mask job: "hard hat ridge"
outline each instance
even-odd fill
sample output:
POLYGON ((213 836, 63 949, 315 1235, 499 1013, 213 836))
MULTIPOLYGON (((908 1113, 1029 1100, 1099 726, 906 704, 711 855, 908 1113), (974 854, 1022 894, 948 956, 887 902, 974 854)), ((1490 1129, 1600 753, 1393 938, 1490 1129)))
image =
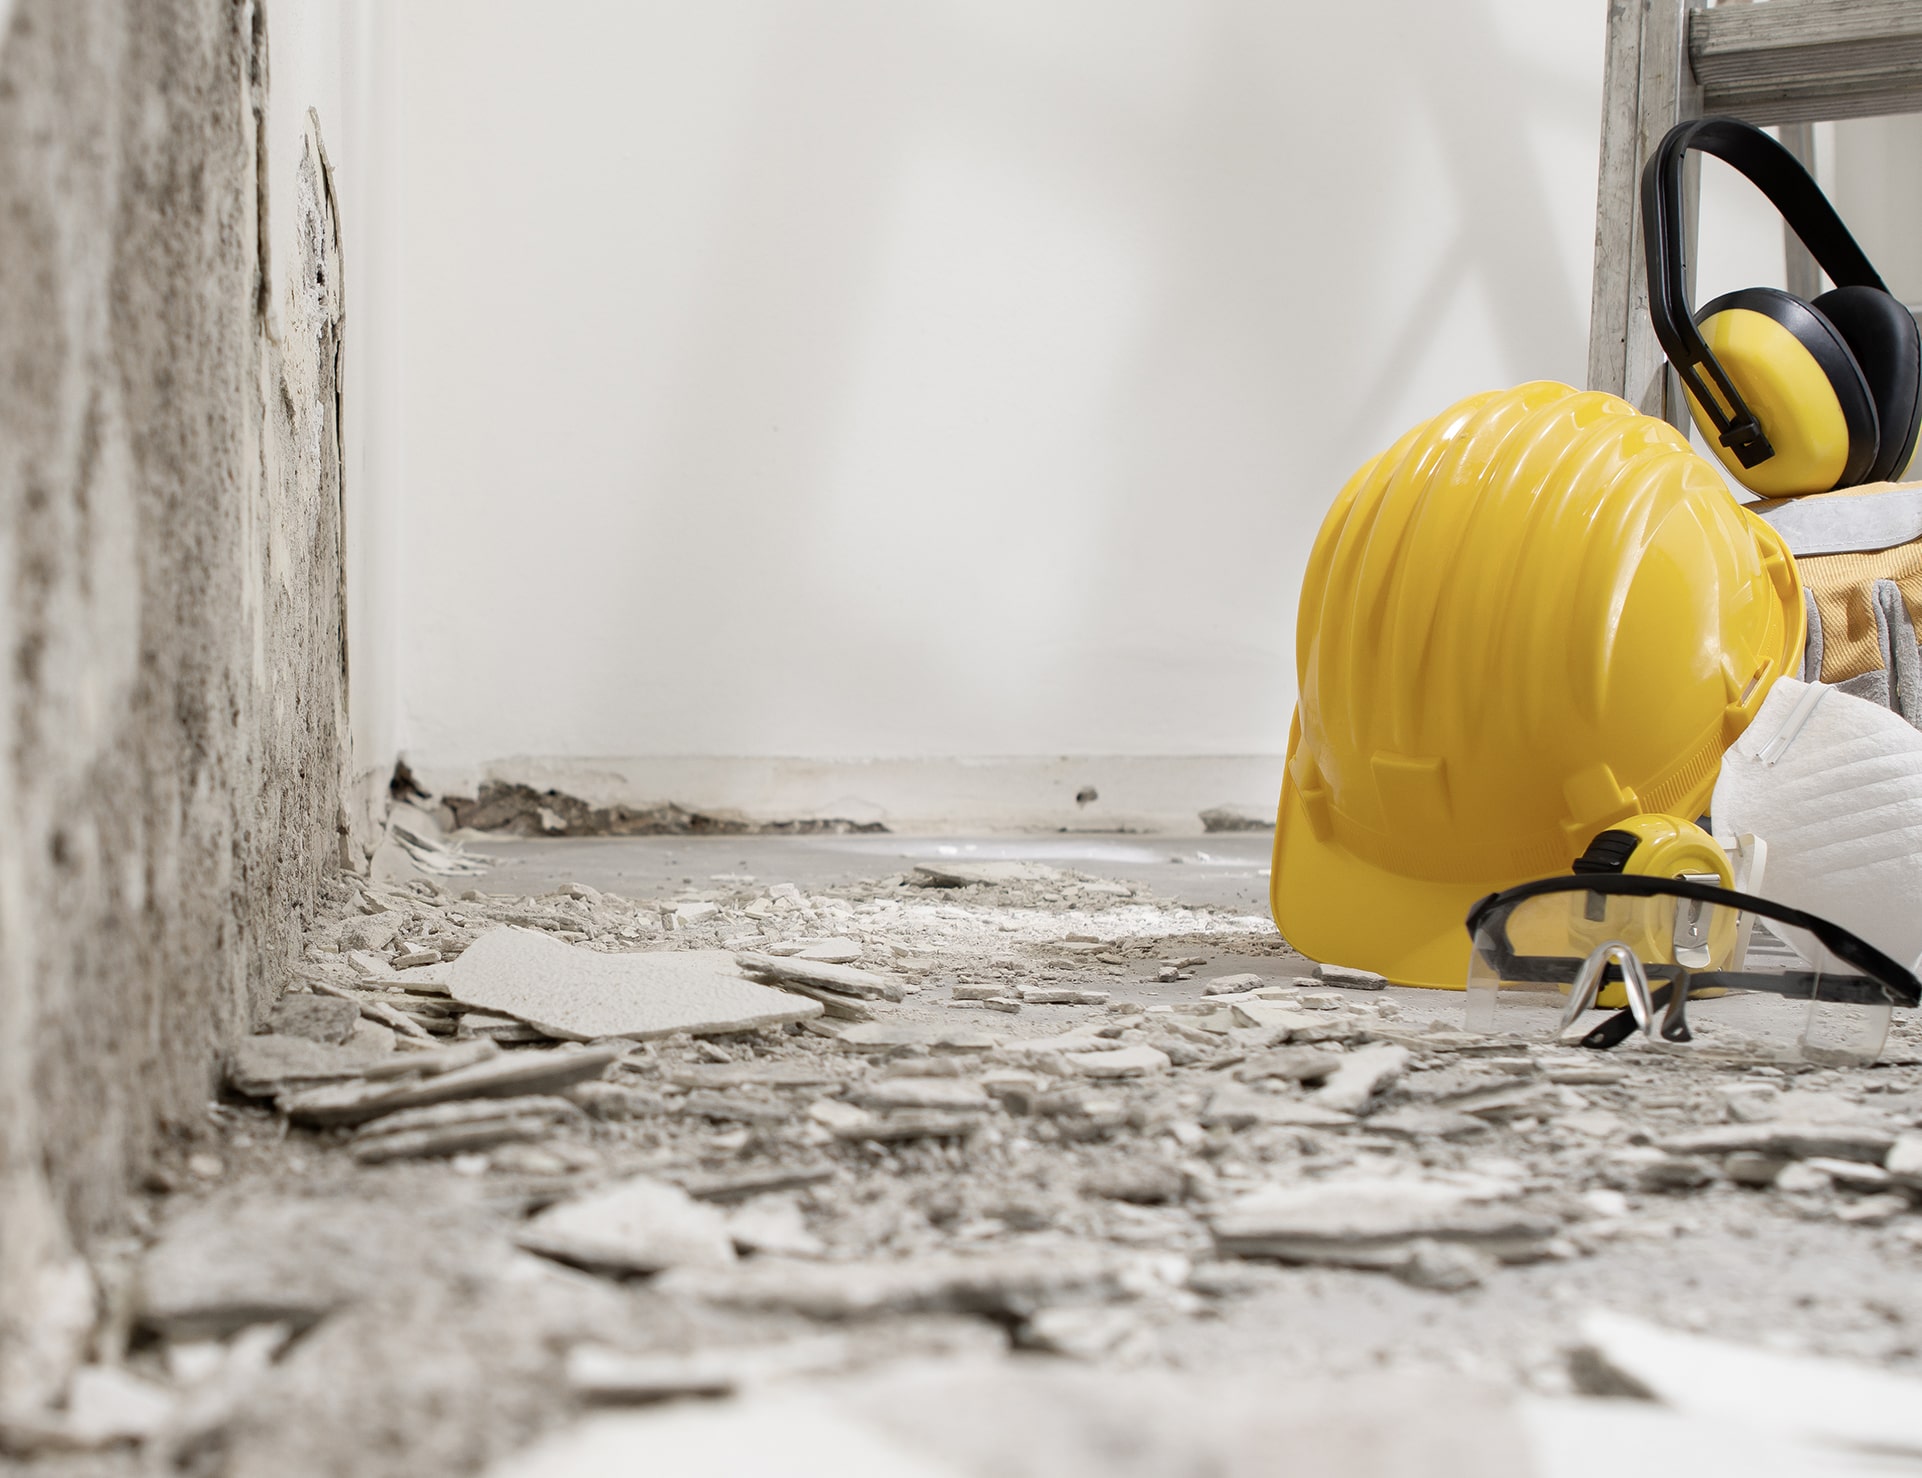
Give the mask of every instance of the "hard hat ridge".
POLYGON ((1463 909, 1477 894, 1566 867, 1607 824, 1647 810, 1699 815, 1723 749, 1758 706, 1767 681, 1791 667, 1805 619, 1791 561, 1770 529, 1736 506, 1716 472, 1671 428, 1609 395, 1538 382, 1470 397, 1403 436, 1349 480, 1323 523, 1304 578, 1297 637, 1300 697, 1277 833, 1274 888, 1277 922, 1303 952, 1410 977, 1440 973, 1437 950, 1467 958, 1456 907, 1441 912, 1422 964, 1381 925, 1381 903, 1438 886, 1463 909), (1308 873, 1347 875, 1362 902, 1344 905, 1308 873), (1367 902, 1367 917, 1339 922, 1367 902))

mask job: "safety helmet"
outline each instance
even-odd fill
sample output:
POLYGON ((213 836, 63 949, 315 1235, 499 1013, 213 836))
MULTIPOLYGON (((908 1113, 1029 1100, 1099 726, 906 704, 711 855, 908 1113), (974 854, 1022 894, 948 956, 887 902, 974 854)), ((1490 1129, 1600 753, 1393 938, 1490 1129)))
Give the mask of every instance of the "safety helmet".
POLYGON ((1470 397, 1410 431, 1351 477, 1320 528, 1305 575, 1297 625, 1298 697, 1276 830, 1270 900, 1282 935, 1309 958, 1374 970, 1401 984, 1462 988, 1470 949, 1463 918, 1481 895, 1569 868, 1601 831, 1643 812, 1695 819, 1706 807, 1724 750, 1750 722, 1772 682, 1799 661, 1806 619, 1795 565, 1775 531, 1734 503, 1718 473, 1672 427, 1607 394, 1537 382, 1470 397))

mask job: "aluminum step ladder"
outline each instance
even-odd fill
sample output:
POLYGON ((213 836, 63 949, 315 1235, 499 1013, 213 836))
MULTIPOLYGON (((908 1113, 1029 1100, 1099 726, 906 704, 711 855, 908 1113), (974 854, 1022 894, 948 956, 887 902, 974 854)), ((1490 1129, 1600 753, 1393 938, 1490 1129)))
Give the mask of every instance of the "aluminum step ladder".
MULTIPOLYGON (((1707 6, 1703 0, 1611 0, 1607 42, 1587 385, 1621 396, 1687 431, 1689 418, 1678 380, 1668 368, 1650 322, 1639 203, 1641 166, 1661 137, 1677 122, 1706 115, 1732 115, 1760 125, 1784 124, 1783 143, 1807 164, 1812 163, 1812 122, 1922 111, 1922 0, 1768 0, 1707 6)), ((1816 293, 1816 265, 1785 227, 1789 289, 1806 298, 1816 293)), ((1687 237, 1693 243, 1697 176, 1693 154, 1686 179, 1687 237)))

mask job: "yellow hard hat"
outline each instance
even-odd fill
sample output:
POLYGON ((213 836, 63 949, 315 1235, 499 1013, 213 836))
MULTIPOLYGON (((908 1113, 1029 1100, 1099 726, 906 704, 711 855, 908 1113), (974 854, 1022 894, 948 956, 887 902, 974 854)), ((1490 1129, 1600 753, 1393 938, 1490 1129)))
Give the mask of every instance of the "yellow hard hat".
POLYGON ((1537 382, 1468 398, 1409 432, 1350 478, 1321 527, 1305 574, 1296 633, 1299 692, 1275 837, 1271 900, 1280 932, 1307 957, 1376 971, 1399 983, 1462 989, 1468 965, 1467 909, 1484 894, 1569 868, 1599 832, 1642 812, 1696 818, 1706 807, 1724 750, 1752 720, 1774 679, 1798 666, 1807 622, 1794 562, 1775 531, 1735 503, 1719 475, 1672 427, 1607 394, 1537 382))

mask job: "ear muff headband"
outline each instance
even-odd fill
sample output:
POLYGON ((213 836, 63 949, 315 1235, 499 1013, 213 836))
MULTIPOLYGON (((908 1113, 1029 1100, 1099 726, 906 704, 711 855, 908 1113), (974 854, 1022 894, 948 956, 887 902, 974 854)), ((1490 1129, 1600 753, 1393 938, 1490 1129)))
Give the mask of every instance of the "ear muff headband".
POLYGON ((1866 286, 1887 292, 1884 283, 1807 171, 1783 146, 1753 126, 1731 118, 1710 118, 1681 123, 1666 134, 1646 165, 1642 178, 1642 209, 1651 316, 1659 343, 1717 432, 1719 441, 1747 468, 1753 468, 1774 454, 1761 426, 1696 328, 1686 297, 1683 231, 1683 167, 1688 150, 1710 153, 1733 166, 1764 194, 1837 286, 1866 286))

